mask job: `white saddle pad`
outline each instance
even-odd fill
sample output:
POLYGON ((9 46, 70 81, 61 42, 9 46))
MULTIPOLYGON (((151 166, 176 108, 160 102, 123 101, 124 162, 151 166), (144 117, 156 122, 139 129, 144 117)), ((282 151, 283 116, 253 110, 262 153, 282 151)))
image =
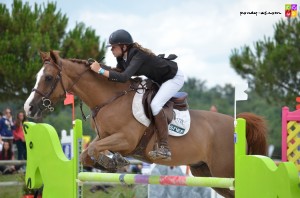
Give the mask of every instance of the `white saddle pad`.
MULTIPOLYGON (((169 135, 174 136, 182 136, 186 134, 189 130, 190 126, 190 115, 188 110, 184 111, 179 111, 175 109, 174 108, 175 115, 172 121, 168 126, 169 130, 169 135)), ((144 92, 140 93, 136 93, 133 100, 132 109, 133 114, 136 119, 141 123, 147 127, 150 125, 150 121, 147 117, 144 111, 143 105, 142 104, 142 100, 144 92)))

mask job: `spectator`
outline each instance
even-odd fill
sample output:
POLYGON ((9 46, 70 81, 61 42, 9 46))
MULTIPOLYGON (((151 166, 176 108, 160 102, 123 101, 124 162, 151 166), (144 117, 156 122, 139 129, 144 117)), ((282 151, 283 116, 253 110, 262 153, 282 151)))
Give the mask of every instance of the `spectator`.
POLYGON ((0 119, 0 135, 1 135, 3 139, 9 139, 9 140, 12 144, 13 135, 14 125, 12 116, 10 108, 6 108, 4 112, 4 116, 0 119))
POLYGON ((140 164, 133 165, 131 168, 131 172, 135 174, 142 174, 142 170, 143 166, 142 163, 138 163, 140 164))
POLYGON ((0 153, 2 151, 3 147, 3 143, 4 143, 2 139, 2 136, 0 134, 0 153))
MULTIPOLYGON (((14 160, 14 157, 12 149, 12 144, 8 141, 4 141, 3 146, 3 148, 1 152, 0 153, 0 160, 14 160)), ((2 174, 11 174, 16 171, 15 166, 13 165, 1 165, 0 168, 0 172, 1 170, 2 174)))
POLYGON ((26 146, 24 134, 23 127, 23 122, 27 120, 25 115, 22 111, 18 113, 17 116, 15 123, 15 130, 13 130, 14 143, 16 144, 18 153, 18 160, 26 160, 26 146))
POLYGON ((218 111, 215 105, 213 105, 210 107, 210 111, 214 112, 218 112, 218 111))

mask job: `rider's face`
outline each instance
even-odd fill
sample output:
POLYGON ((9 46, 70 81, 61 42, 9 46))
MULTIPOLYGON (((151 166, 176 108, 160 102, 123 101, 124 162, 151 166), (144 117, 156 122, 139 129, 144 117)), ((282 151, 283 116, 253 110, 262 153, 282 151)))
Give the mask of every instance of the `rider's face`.
POLYGON ((112 45, 111 50, 113 54, 115 57, 119 57, 122 56, 122 51, 120 45, 112 45))

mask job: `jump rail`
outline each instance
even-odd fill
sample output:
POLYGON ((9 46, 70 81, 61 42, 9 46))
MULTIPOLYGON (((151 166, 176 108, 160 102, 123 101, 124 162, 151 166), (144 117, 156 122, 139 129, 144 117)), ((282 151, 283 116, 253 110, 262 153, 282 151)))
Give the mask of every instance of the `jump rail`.
POLYGON ((81 151, 82 124, 80 120, 75 120, 74 131, 74 148, 77 149, 74 153, 73 159, 68 160, 62 151, 61 146, 56 131, 51 125, 43 124, 25 123, 25 133, 27 152, 26 183, 29 188, 40 188, 44 183, 43 198, 52 198, 50 197, 62 198, 71 197, 69 198, 82 197, 81 184, 85 181, 96 181, 122 183, 131 184, 146 183, 164 185, 180 185, 203 186, 232 188, 234 184, 235 196, 239 198, 267 198, 271 197, 284 198, 300 198, 300 192, 298 172, 294 164, 290 162, 281 163, 278 168, 272 159, 262 156, 251 156, 246 154, 245 120, 238 118, 235 130, 235 179, 229 178, 206 178, 196 177, 164 176, 148 176, 129 174, 93 173, 83 172, 79 163, 78 156, 81 151))
POLYGON ((96 173, 82 172, 78 174, 78 180, 82 182, 89 181, 109 182, 113 183, 126 184, 148 184, 165 185, 188 186, 199 186, 212 187, 225 188, 229 188, 234 189, 234 178, 227 178, 205 177, 197 177, 175 176, 157 176, 151 175, 129 174, 107 173, 96 173))

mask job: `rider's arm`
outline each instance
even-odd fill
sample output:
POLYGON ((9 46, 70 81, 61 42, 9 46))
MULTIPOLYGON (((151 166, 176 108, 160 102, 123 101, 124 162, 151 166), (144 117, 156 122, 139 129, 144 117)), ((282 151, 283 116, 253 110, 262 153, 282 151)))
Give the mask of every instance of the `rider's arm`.
POLYGON ((120 82, 125 82, 135 75, 136 73, 142 65, 144 61, 144 59, 141 55, 137 54, 133 56, 129 64, 123 72, 119 72, 111 70, 106 70, 100 66, 98 62, 94 62, 91 66, 91 69, 96 72, 106 77, 111 81, 120 82))
POLYGON ((128 66, 124 71, 120 73, 121 72, 111 71, 105 71, 104 74, 110 81, 121 82, 125 82, 129 80, 132 76, 136 75, 136 73, 140 68, 142 65, 144 61, 144 59, 140 56, 136 55, 134 56, 133 56, 128 66))

